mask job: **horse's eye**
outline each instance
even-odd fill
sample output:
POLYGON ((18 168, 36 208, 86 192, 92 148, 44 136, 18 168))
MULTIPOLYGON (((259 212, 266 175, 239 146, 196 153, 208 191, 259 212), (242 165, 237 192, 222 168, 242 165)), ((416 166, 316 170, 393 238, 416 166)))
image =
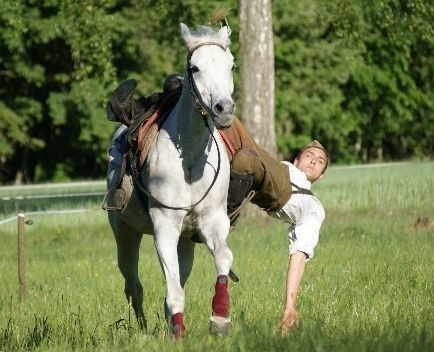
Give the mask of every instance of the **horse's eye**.
POLYGON ((193 65, 191 66, 191 70, 194 74, 195 73, 199 72, 199 68, 197 66, 193 65))
POLYGON ((231 69, 232 71, 237 67, 236 64, 233 64, 231 69))

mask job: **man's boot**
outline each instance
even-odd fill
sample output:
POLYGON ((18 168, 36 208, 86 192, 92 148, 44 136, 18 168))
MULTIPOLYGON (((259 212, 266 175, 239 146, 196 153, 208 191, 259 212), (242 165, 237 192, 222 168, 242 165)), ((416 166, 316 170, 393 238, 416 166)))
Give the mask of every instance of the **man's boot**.
POLYGON ((230 181, 228 190, 227 207, 227 213, 230 218, 230 223, 232 227, 239 216, 239 208, 248 194, 252 188, 253 183, 254 179, 253 175, 242 174, 231 170, 230 175, 230 181))
POLYGON ((136 88, 137 83, 134 79, 130 79, 120 84, 113 93, 111 102, 107 105, 107 116, 108 120, 112 121, 121 122, 126 125, 129 126, 132 120, 132 111, 133 99, 132 97, 136 88))

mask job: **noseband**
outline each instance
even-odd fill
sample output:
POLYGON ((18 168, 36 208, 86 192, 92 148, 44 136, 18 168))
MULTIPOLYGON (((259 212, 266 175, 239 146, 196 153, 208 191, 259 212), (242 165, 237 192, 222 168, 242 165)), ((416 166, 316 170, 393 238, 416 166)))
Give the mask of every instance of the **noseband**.
POLYGON ((219 43, 215 42, 204 42, 196 45, 190 49, 187 58, 187 65, 186 70, 187 68, 189 82, 190 92, 196 105, 198 111, 204 118, 209 114, 213 114, 211 110, 205 104, 194 80, 191 62, 191 56, 195 50, 202 46, 209 45, 214 45, 219 47, 223 50, 226 51, 225 47, 219 43))

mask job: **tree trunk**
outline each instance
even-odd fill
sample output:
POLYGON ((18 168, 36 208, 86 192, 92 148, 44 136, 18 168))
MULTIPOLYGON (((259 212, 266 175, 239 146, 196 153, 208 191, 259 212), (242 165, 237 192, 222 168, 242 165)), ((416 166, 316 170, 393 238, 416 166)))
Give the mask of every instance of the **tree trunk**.
POLYGON ((275 156, 277 152, 276 145, 274 125, 274 85, 275 81, 273 35, 272 27, 271 0, 239 0, 239 31, 240 51, 241 113, 240 117, 248 130, 259 145, 270 153, 275 156))
MULTIPOLYGON (((239 0, 239 31, 240 53, 241 113, 240 117, 257 144, 275 157, 277 154, 274 124, 274 86, 275 82, 274 53, 271 8, 271 0, 239 0)), ((265 212, 260 211, 258 207, 249 204, 244 212, 248 217, 268 223, 268 218, 265 212)))

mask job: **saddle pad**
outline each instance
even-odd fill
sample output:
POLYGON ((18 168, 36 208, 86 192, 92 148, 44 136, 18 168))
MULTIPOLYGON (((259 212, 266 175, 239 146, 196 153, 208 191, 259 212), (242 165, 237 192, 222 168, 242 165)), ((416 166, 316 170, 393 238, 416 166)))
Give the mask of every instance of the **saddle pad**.
POLYGON ((138 167, 141 168, 149 152, 152 143, 157 135, 159 131, 160 127, 167 117, 172 109, 176 104, 180 97, 181 91, 175 91, 165 95, 159 103, 158 109, 154 112, 150 118, 146 120, 144 124, 139 128, 138 139, 137 138, 138 151, 140 155, 139 159, 139 163, 138 167))
POLYGON ((148 155, 150 148, 159 131, 160 126, 167 116, 168 112, 162 115, 159 114, 159 110, 157 110, 145 124, 140 128, 138 138, 138 143, 140 154, 138 167, 141 168, 148 155))

